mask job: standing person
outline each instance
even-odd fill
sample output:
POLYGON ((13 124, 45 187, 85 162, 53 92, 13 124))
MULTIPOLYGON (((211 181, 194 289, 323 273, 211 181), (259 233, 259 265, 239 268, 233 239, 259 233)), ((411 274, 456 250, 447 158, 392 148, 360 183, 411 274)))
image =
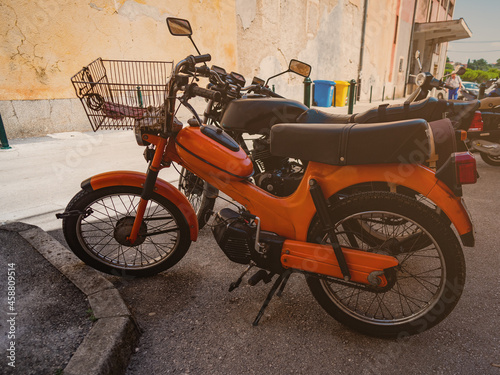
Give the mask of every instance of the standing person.
POLYGON ((445 83, 447 86, 452 87, 448 89, 448 100, 456 100, 458 95, 458 91, 462 88, 462 83, 461 78, 454 73, 449 77, 448 77, 445 83))

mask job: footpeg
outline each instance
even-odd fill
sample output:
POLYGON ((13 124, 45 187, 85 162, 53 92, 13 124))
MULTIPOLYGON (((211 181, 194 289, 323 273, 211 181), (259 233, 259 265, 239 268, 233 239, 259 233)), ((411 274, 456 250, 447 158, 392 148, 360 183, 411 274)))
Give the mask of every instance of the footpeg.
POLYGON ((87 209, 89 210, 83 211, 75 210, 67 211, 60 213, 55 214, 56 218, 58 219, 62 219, 71 218, 69 217, 84 215, 84 219, 85 218, 89 216, 93 213, 93 210, 91 209, 87 209))
POLYGON ((269 283, 274 275, 273 273, 269 273, 266 271, 261 269, 257 272, 251 277, 249 278, 248 283, 250 286, 254 286, 258 284, 261 280, 266 284, 269 283))

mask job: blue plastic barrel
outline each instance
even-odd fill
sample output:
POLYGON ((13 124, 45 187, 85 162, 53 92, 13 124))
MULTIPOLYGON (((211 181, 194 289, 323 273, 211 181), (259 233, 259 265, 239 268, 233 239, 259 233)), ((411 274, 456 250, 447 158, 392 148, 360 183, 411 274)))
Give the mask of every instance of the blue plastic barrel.
POLYGON ((316 106, 325 107, 329 107, 332 105, 334 90, 335 82, 326 80, 314 80, 314 101, 316 106))

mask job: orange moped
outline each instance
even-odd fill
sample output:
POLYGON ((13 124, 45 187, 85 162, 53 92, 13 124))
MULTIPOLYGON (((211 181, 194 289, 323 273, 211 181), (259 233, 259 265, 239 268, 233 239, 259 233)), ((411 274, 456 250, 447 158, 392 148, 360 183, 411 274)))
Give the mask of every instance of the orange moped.
MULTIPOLYGON (((453 153, 436 172, 423 163, 436 157, 434 136, 428 122, 420 119, 379 124, 277 124, 271 130, 271 151, 277 155, 307 160, 306 171, 296 191, 285 197, 275 196, 253 184, 253 163, 239 145, 220 128, 204 125, 193 109, 194 120, 184 127, 175 117, 178 103, 192 109, 188 101, 195 96, 216 100, 219 93, 192 83, 196 66, 210 60, 210 55, 188 56, 177 64, 166 84, 165 63, 96 60, 73 77, 73 82, 94 128, 135 128, 138 143, 146 147, 145 156, 149 163, 147 172, 116 171, 96 175, 82 182, 82 189, 70 202, 62 215, 64 236, 72 251, 87 264, 103 272, 125 276, 149 276, 168 269, 180 261, 198 235, 197 217, 190 203, 178 189, 157 176, 161 169, 179 165, 223 192, 238 204, 236 209, 225 208, 216 213, 211 225, 216 241, 230 260, 247 266, 244 272, 229 288, 235 290, 252 267, 259 270, 248 280, 251 285, 276 279, 253 324, 258 323, 273 295, 282 293, 291 274, 303 274, 314 297, 331 316, 351 328, 370 335, 391 337, 422 332, 443 320, 457 304, 465 284, 465 263, 461 245, 451 223, 466 247, 474 244, 473 226, 461 199, 461 184, 476 182, 475 160, 469 152, 453 153), (355 186, 373 184, 374 190, 356 192, 355 186), (390 188, 377 192, 380 183, 390 188)), ((185 20, 171 19, 169 26, 190 33, 190 24, 185 20)))

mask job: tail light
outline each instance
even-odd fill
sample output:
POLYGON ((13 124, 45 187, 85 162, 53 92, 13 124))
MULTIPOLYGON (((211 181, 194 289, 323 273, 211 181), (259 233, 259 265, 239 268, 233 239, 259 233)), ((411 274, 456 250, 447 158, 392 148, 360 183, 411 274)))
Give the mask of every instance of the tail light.
POLYGON ((473 155, 469 152, 463 152, 459 153, 455 153, 454 157, 456 172, 456 179, 458 184, 473 184, 477 182, 477 178, 476 161, 473 155))
POLYGON ((479 132, 483 131, 483 123, 482 116, 480 111, 475 111, 475 113, 468 131, 475 131, 479 132))
POLYGON ((476 161, 473 155, 469 152, 459 152, 457 153, 453 153, 449 158, 437 172, 435 176, 449 187, 453 191, 455 195, 460 196, 462 195, 462 190, 461 186, 464 184, 472 184, 477 182, 477 178, 478 176, 476 168, 476 161))

